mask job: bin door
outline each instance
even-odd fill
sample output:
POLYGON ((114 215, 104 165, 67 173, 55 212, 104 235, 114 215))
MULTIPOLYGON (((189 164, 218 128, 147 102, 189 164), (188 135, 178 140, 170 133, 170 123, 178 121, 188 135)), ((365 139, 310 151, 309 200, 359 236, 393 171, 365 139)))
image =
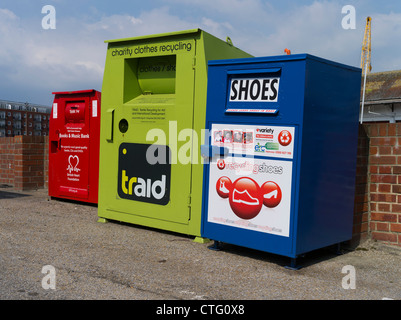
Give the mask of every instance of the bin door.
POLYGON ((204 208, 202 236, 211 239, 275 253, 291 253, 293 239, 291 214, 295 196, 294 184, 296 173, 294 163, 298 133, 297 125, 286 123, 289 108, 285 93, 289 91, 283 67, 277 64, 271 65, 259 66, 224 66, 220 68, 209 67, 208 98, 206 126, 210 131, 209 145, 205 146, 211 150, 209 163, 205 164, 204 195, 204 208), (227 85, 218 87, 219 82, 227 85))
MULTIPOLYGON (((195 40, 189 39, 184 42, 189 49, 178 51, 173 55, 143 57, 126 60, 126 79, 133 78, 128 87, 126 97, 136 88, 140 94, 126 100, 123 107, 114 109, 114 121, 116 125, 112 139, 117 142, 118 166, 117 195, 120 200, 110 205, 111 209, 140 218, 152 218, 152 224, 161 224, 160 220, 188 225, 190 217, 191 170, 190 151, 193 141, 194 90, 195 72, 193 66, 195 54, 195 40)), ((175 46, 176 42, 172 41, 159 46, 175 46)))
POLYGON ((74 198, 87 199, 89 194, 89 174, 90 169, 89 165, 90 137, 90 121, 89 98, 68 99, 62 105, 64 113, 64 125, 60 128, 58 145, 60 150, 58 156, 57 167, 59 179, 59 195, 74 198))

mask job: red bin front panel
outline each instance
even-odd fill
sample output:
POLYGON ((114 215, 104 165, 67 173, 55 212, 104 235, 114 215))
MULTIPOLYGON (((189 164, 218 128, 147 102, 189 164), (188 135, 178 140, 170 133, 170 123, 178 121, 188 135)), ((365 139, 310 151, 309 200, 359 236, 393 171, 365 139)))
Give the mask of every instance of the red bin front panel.
POLYGON ((49 196, 93 203, 98 203, 99 138, 100 130, 100 92, 93 90, 83 90, 85 91, 63 92, 56 92, 49 125, 49 179, 48 184, 49 196))

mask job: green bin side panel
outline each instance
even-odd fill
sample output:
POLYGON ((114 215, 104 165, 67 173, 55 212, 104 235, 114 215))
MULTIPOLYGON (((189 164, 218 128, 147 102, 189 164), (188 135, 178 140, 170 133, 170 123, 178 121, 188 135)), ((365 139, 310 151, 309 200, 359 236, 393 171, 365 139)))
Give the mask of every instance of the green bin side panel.
POLYGON ((207 92, 207 76, 208 60, 248 58, 253 56, 226 42, 221 40, 206 32, 201 32, 200 44, 197 48, 195 83, 195 97, 194 102, 195 106, 194 111, 194 129, 199 139, 198 145, 194 146, 197 150, 198 154, 198 161, 192 167, 192 175, 191 214, 191 218, 195 227, 197 233, 200 229, 202 205, 203 171, 203 167, 202 160, 200 156, 200 145, 204 143, 204 135, 201 130, 205 129, 207 92))
POLYGON ((102 113, 109 113, 102 118, 101 131, 98 217, 157 228, 200 237, 203 170, 199 149, 203 138, 202 133, 205 123, 206 104, 207 64, 208 60, 250 57, 250 55, 223 41, 199 29, 174 33, 109 41, 102 90, 102 113), (136 161, 132 154, 135 144, 149 144, 168 145, 172 153, 171 176, 169 189, 170 201, 163 205, 154 203, 134 200, 121 197, 121 187, 127 191, 129 184, 127 180, 123 186, 122 175, 118 160, 130 156, 129 160, 136 161), (176 135, 189 129, 194 129, 198 139, 192 139, 192 149, 193 159, 192 164, 184 164, 177 160, 178 150, 187 150, 190 145, 189 138, 184 141, 177 141, 176 135), (142 110, 156 110, 155 120, 140 120, 142 110), (123 134, 119 129, 119 121, 124 118, 128 121, 128 131, 123 134), (163 131, 165 139, 146 140, 147 135, 152 132, 157 136, 163 131), (119 148, 123 143, 128 148, 119 148), (173 46, 178 50, 172 51, 173 46))

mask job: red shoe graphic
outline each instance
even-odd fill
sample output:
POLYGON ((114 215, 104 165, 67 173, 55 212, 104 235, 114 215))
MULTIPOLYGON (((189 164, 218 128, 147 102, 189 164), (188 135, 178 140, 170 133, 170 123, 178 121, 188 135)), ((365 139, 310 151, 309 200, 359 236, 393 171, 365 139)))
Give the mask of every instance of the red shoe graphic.
POLYGON ((257 198, 253 198, 248 192, 249 191, 245 190, 241 192, 235 189, 234 189, 232 198, 233 197, 232 201, 238 203, 243 203, 249 205, 259 205, 259 201, 257 198))
POLYGON ((251 219, 257 216, 259 213, 263 204, 263 194, 261 193, 261 189, 257 182, 252 179, 248 177, 241 177, 234 182, 231 188, 229 198, 230 207, 237 216, 243 219, 251 219))
POLYGON ((279 205, 281 201, 282 197, 282 193, 281 189, 278 184, 272 181, 268 181, 263 184, 261 188, 261 191, 263 195, 263 204, 269 208, 273 208, 279 205))
POLYGON ((226 188, 225 183, 226 182, 222 181, 220 182, 220 186, 219 190, 224 193, 227 194, 229 193, 229 190, 226 188))
POLYGON ((229 196, 230 191, 232 187, 232 183, 230 179, 228 177, 224 176, 219 178, 216 184, 216 190, 218 194, 221 198, 228 198, 229 196))
POLYGON ((277 188, 276 190, 274 190, 265 194, 264 195, 263 197, 267 199, 271 199, 273 196, 276 200, 277 198, 278 192, 277 188))

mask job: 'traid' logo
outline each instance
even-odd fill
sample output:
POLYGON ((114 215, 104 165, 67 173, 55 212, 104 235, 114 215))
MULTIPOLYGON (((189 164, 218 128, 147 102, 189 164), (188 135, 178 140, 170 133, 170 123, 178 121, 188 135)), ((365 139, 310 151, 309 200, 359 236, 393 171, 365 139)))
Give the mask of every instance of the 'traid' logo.
POLYGON ((123 192, 127 195, 134 195, 138 197, 143 197, 150 198, 152 197, 158 200, 162 199, 165 194, 166 188, 166 175, 162 175, 161 180, 152 181, 151 179, 145 179, 138 177, 133 177, 129 178, 126 174, 126 170, 122 170, 122 178, 121 176, 122 183, 121 188, 123 192))
POLYGON ((148 148, 153 145, 146 144, 126 143, 122 143, 119 148, 118 175, 118 184, 117 189, 119 197, 125 199, 163 205, 167 205, 170 200, 170 186, 171 166, 170 164, 171 152, 168 146, 157 146, 164 149, 159 151, 167 157, 159 163, 151 164, 148 161, 146 156, 148 148))

